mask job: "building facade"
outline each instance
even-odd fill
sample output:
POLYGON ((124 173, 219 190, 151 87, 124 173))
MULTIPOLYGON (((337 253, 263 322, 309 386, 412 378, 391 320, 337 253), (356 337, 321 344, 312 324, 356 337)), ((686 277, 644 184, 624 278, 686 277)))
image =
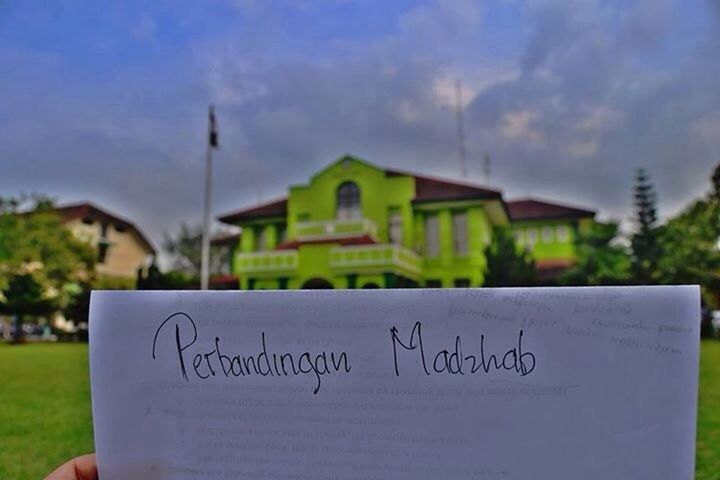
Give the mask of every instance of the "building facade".
POLYGON ((574 257, 573 241, 578 230, 593 221, 594 212, 536 200, 505 202, 500 191, 480 186, 378 167, 356 157, 344 156, 313 176, 307 184, 291 186, 287 197, 220 216, 219 221, 240 227, 242 232, 232 254, 232 270, 242 289, 352 288, 434 287, 459 287, 482 286, 486 268, 485 249, 491 241, 495 228, 511 227, 520 245, 533 251, 540 267, 572 264, 574 257))
POLYGON ((128 287, 133 286, 139 269, 145 268, 156 253, 155 248, 143 233, 131 222, 96 206, 87 202, 58 207, 56 209, 64 226, 70 230, 78 238, 92 245, 96 250, 98 255, 96 266, 97 273, 109 280, 115 279, 127 283, 128 287))

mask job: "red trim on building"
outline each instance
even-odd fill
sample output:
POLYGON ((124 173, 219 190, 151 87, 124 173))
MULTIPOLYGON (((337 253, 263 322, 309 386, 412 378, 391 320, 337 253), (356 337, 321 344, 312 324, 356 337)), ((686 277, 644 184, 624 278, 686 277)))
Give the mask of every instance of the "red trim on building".
POLYGON ((237 289, 239 288, 239 278, 234 275, 228 274, 226 275, 218 275, 210 277, 209 283, 212 288, 237 289))
POLYGON ((539 270, 562 269, 568 268, 574 265, 574 261, 569 259, 547 259, 543 260, 536 260, 536 268, 539 270))
POLYGON ((340 238, 328 238, 300 241, 302 240, 293 240, 284 242, 277 246, 276 250, 285 250, 296 249, 302 245, 327 244, 329 243, 338 244, 342 246, 367 245, 378 244, 373 238, 366 234, 365 235, 340 238))

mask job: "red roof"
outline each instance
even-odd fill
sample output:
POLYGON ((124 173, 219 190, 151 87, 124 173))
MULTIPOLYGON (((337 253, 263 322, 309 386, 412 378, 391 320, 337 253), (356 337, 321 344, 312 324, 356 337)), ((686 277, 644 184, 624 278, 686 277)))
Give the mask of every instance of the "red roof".
POLYGON ((515 221, 520 220, 535 220, 550 219, 573 218, 593 218, 596 212, 592 210, 575 207, 533 199, 521 199, 523 200, 508 201, 507 205, 511 220, 515 221))
POLYGON ((147 237, 132 222, 98 207, 88 202, 60 206, 55 208, 64 223, 76 219, 87 219, 105 221, 114 225, 135 233, 136 236, 146 249, 155 254, 156 250, 147 237))
MULTIPOLYGON (((411 176, 415 179, 416 193, 413 202, 417 203, 437 201, 465 200, 474 199, 503 199, 500 191, 468 183, 448 180, 426 176, 390 169, 386 169, 384 173, 388 176, 411 176)), ((275 216, 284 216, 287 212, 287 197, 225 214, 218 217, 221 222, 234 224, 247 220, 275 216)))
POLYGON ((241 221, 259 218, 275 216, 284 216, 287 211, 287 197, 279 199, 219 216, 218 219, 222 222, 232 224, 237 223, 241 221))
POLYGON ((502 195, 500 191, 465 182, 454 181, 395 170, 389 169, 385 170, 386 176, 412 176, 415 180, 416 194, 413 202, 417 203, 439 201, 478 199, 501 199, 502 195))
POLYGON ((356 236, 339 238, 328 238, 309 240, 292 240, 284 242, 277 246, 276 250, 285 250, 296 249, 302 245, 332 243, 339 244, 343 246, 362 245, 367 245, 376 244, 377 242, 368 235, 365 234, 356 236))

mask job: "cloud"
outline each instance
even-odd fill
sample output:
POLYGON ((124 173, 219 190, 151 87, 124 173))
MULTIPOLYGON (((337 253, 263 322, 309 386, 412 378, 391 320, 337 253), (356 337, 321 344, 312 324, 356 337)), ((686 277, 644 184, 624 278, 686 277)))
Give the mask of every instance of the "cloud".
POLYGON ((410 10, 399 17, 398 22, 400 35, 410 36, 415 40, 429 40, 433 42, 453 37, 471 34, 479 25, 481 20, 481 12, 478 1, 470 0, 445 0, 447 1, 434 2, 429 5, 421 6, 410 10))
POLYGON ((529 193, 560 197, 567 196, 587 205, 602 205, 604 212, 614 216, 629 215, 632 171, 639 166, 646 166, 653 172, 660 192, 662 214, 667 215, 704 190, 712 164, 719 159, 707 145, 694 140, 700 134, 706 140, 714 134, 713 108, 720 100, 720 94, 706 82, 720 70, 720 59, 708 57, 710 47, 718 44, 709 31, 689 37, 670 20, 684 14, 681 4, 666 2, 636 2, 619 6, 606 2, 566 2, 542 1, 526 6, 531 33, 520 61, 522 74, 479 94, 469 107, 469 122, 475 133, 476 145, 491 145, 495 157, 502 160, 496 169, 510 193, 529 193), (674 45, 677 50, 673 56, 665 51, 667 45, 674 45))
POLYGON ((542 146, 543 142, 543 135, 535 127, 538 117, 538 113, 527 110, 521 110, 513 112, 507 112, 503 114, 500 130, 503 135, 511 140, 521 142, 531 147, 542 146))
POLYGON ((489 153, 493 161, 491 182, 513 196, 532 194, 599 208, 605 216, 623 216, 630 212, 633 168, 648 166, 658 187, 663 215, 673 211, 704 189, 713 163, 718 161, 720 94, 715 84, 720 75, 718 17, 711 2, 691 9, 676 1, 619 2, 544 0, 528 2, 486 2, 437 0, 422 2, 387 19, 386 9, 366 1, 333 3, 352 10, 371 33, 337 30, 324 2, 304 1, 300 6, 250 1, 214 4, 212 16, 183 3, 171 14, 138 8, 130 17, 136 20, 136 32, 127 31, 128 41, 111 37, 119 45, 112 62, 101 55, 80 63, 75 55, 17 45, 0 49, 0 60, 15 67, 0 77, 0 122, 0 188, 7 192, 30 187, 69 199, 91 199, 136 219, 155 239, 181 221, 200 219, 207 103, 217 103, 221 147, 216 156, 215 211, 227 211, 285 192, 288 185, 306 181, 315 171, 345 152, 358 154, 377 164, 441 175, 458 176, 454 81, 462 78, 470 180, 480 180, 482 154, 489 153), (130 55, 127 46, 137 44, 136 34, 154 44, 130 55))

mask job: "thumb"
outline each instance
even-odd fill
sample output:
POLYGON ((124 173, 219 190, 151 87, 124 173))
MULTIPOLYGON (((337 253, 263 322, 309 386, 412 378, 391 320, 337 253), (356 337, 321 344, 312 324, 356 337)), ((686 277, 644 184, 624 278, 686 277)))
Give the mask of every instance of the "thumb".
POLYGON ((78 457, 62 465, 45 478, 45 480, 98 480, 98 475, 95 454, 90 454, 78 457))

